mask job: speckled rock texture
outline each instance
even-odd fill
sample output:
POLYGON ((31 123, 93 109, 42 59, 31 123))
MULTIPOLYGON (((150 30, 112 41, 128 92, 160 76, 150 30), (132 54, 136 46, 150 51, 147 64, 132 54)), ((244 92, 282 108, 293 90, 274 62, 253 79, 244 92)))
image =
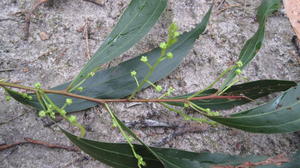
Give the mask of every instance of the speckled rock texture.
MULTIPOLYGON (((24 17, 17 13, 31 7, 33 0, 0 0, 0 7, 0 74, 0 78, 26 85, 32 85, 37 82, 41 82, 44 87, 52 87, 71 80, 89 59, 86 53, 87 49, 84 33, 80 31, 88 19, 90 32, 89 40, 89 50, 93 54, 109 33, 128 4, 130 0, 103 0, 103 6, 81 0, 55 0, 52 7, 46 4, 39 7, 33 16, 29 31, 29 40, 24 40, 24 17)), ((213 81, 219 74, 236 60, 245 41, 254 34, 258 25, 255 21, 255 10, 260 4, 259 0, 248 1, 242 0, 226 0, 224 4, 216 7, 206 32, 197 40, 193 49, 176 70, 163 80, 157 82, 164 87, 173 86, 176 90, 177 95, 202 89, 213 81)), ((163 146, 198 152, 202 151, 221 152, 232 154, 255 154, 272 155, 295 152, 299 146, 299 137, 294 133, 269 135, 248 133, 222 126, 218 126, 199 132, 180 135, 163 146)), ((300 81, 300 57, 297 53, 291 39, 294 34, 282 8, 281 11, 271 16, 267 22, 265 41, 261 50, 255 59, 246 69, 244 74, 249 80, 268 79, 279 79, 300 81)), ((10 144, 22 140, 27 137, 57 144, 72 145, 68 139, 60 132, 57 125, 46 126, 48 121, 38 118, 35 110, 14 101, 6 102, 3 95, 0 99, 0 144, 10 144)), ((28 144, 22 145, 0 152, 0 168, 102 168, 106 166, 82 153, 71 152, 60 149, 50 149, 42 146, 28 144)), ((123 61, 150 50, 166 38, 166 29, 171 22, 177 22, 181 32, 192 29, 201 19, 211 4, 212 0, 169 0, 167 9, 161 17, 159 21, 143 39, 121 57, 106 66, 114 66, 123 61)), ((125 142, 117 129, 112 128, 109 115, 102 107, 96 107, 82 112, 74 113, 79 117, 79 121, 88 129, 87 138, 107 142, 125 142)), ((174 123, 182 121, 181 118, 156 104, 145 104, 132 103, 128 104, 114 104, 113 108, 121 119, 125 121, 141 121, 145 119, 174 123)), ((138 128, 133 130, 148 144, 155 144, 165 137, 173 133, 174 129, 152 128, 138 128)), ((141 92, 139 96, 147 98, 159 96, 151 87, 141 92)), ((254 103, 223 112, 227 114, 238 111, 256 105, 254 103)), ((63 121, 59 125, 78 134, 78 129, 73 128, 63 121)), ((258 101, 265 101, 271 98, 267 97, 258 101)))

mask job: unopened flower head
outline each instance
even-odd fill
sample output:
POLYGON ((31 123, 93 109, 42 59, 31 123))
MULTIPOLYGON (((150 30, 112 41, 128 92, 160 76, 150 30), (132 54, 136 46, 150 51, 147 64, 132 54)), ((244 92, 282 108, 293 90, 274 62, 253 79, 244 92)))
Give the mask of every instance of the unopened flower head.
POLYGON ((236 69, 235 72, 238 76, 239 75, 243 72, 239 69, 236 69))
POLYGON ((79 92, 83 91, 84 88, 83 87, 79 87, 75 90, 81 91, 79 92))
POLYGON ((5 100, 8 101, 12 100, 11 99, 11 96, 7 96, 9 95, 5 96, 5 100))
POLYGON ((137 75, 137 72, 135 71, 131 71, 131 76, 133 77, 137 75))
POLYGON ((140 61, 145 63, 149 61, 148 60, 147 56, 142 56, 140 60, 140 61))
POLYGON ((77 117, 73 115, 72 115, 68 117, 69 122, 73 123, 77 122, 77 117))
POLYGON ((41 83, 38 82, 34 84, 34 87, 38 89, 41 88, 41 83))
POLYGON ((66 111, 65 110, 61 110, 60 113, 63 117, 64 116, 66 115, 66 111))
POLYGON ((172 59, 174 57, 173 53, 169 52, 167 54, 167 58, 170 59, 172 59))
POLYGON ((39 117, 45 117, 46 116, 46 112, 45 111, 41 111, 38 113, 39 117))
POLYGON ((188 103, 184 103, 184 107, 186 108, 190 106, 188 103))
POLYGON ((160 43, 159 47, 162 49, 166 49, 167 48, 167 44, 165 42, 161 42, 163 43, 160 43))
POLYGON ((71 105, 73 103, 72 99, 68 98, 66 100, 66 104, 69 105, 71 105))
POLYGON ((237 63, 236 61, 236 64, 239 68, 243 66, 243 62, 242 61, 238 61, 237 63))
POLYGON ((155 89, 157 92, 161 92, 162 90, 162 86, 158 85, 155 87, 155 89))
POLYGON ((168 87, 167 96, 169 96, 176 90, 172 87, 170 87, 169 89, 168 87))
POLYGON ((95 74, 95 72, 90 72, 88 76, 89 77, 93 77, 95 74))

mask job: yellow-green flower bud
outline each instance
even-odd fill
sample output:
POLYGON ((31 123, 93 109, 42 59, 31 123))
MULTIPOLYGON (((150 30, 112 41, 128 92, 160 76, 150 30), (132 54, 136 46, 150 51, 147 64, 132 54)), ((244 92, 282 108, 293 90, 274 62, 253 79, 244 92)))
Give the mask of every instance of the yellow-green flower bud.
POLYGON ((31 100, 33 99, 32 96, 27 96, 28 99, 31 100))
POLYGON ((39 117, 45 117, 46 116, 46 112, 45 111, 41 111, 38 113, 39 117))
POLYGON ((160 43, 159 47, 162 49, 166 49, 167 48, 167 44, 165 42, 161 42, 163 43, 160 43))
POLYGON ((40 87, 41 89, 41 83, 38 82, 34 84, 35 88, 39 89, 40 87))
POLYGON ((131 71, 131 76, 133 77, 137 75, 137 72, 135 71, 131 71))
POLYGON ((174 57, 173 53, 169 52, 167 54, 167 58, 170 59, 172 59, 174 57))
POLYGON ((188 103, 184 103, 184 107, 186 108, 190 106, 188 103))
POLYGON ((236 69, 235 72, 238 76, 239 75, 243 72, 239 69, 236 69))
POLYGON ((66 104, 69 105, 71 105, 73 103, 72 99, 68 98, 66 100, 66 104))
POLYGON ((155 89, 157 92, 161 92, 162 91, 162 87, 159 85, 158 84, 155 88, 155 89))
POLYGON ((63 117, 64 116, 66 115, 66 111, 65 110, 61 110, 60 113, 63 117))
POLYGON ((236 61, 236 65, 239 67, 242 67, 243 66, 243 62, 242 61, 238 61, 237 63, 236 61))
POLYGON ((83 87, 79 87, 75 90, 79 90, 78 91, 82 92, 84 88, 83 87))
POLYGON ((12 100, 11 99, 11 96, 5 96, 5 100, 8 101, 12 100))
POLYGON ((176 90, 172 87, 170 87, 169 89, 168 87, 167 96, 169 96, 176 90))
POLYGON ((90 72, 88 75, 88 77, 93 77, 95 74, 95 72, 90 72))
POLYGON ((140 60, 140 61, 145 63, 149 61, 148 60, 147 56, 142 56, 140 60))
POLYGON ((73 115, 72 115, 68 117, 69 122, 74 123, 78 122, 77 121, 77 117, 73 115))

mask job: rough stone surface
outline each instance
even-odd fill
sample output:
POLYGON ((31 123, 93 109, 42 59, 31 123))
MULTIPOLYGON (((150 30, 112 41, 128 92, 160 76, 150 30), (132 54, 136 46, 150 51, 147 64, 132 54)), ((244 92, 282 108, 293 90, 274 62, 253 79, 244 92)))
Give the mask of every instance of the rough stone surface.
MULTIPOLYGON (((31 8, 33 1, 28 0, 1 0, 0 5, 0 69, 13 69, 9 71, 0 71, 0 78, 26 85, 32 85, 37 82, 41 82, 44 87, 52 87, 70 80, 76 75, 87 61, 85 40, 82 32, 78 32, 89 18, 91 32, 89 42, 91 53, 94 53, 112 29, 122 12, 130 0, 107 0, 100 6, 90 2, 79 0, 75 1, 67 0, 54 0, 54 7, 43 5, 36 11, 30 27, 30 35, 28 41, 23 41, 24 31, 24 18, 15 13, 31 8), (49 40, 42 41, 39 35, 42 31, 49 35, 49 40)), ((214 12, 206 33, 195 43, 195 47, 176 70, 165 79, 157 83, 164 87, 173 86, 176 90, 176 94, 186 93, 197 90, 206 86, 211 82, 228 66, 237 58, 245 40, 253 35, 257 27, 255 20, 255 9, 261 1, 226 0, 227 6, 220 6, 218 11, 214 12)), ((231 154, 255 154, 274 155, 282 153, 290 153, 296 151, 299 145, 299 138, 294 133, 269 135, 252 134, 220 126, 198 133, 188 133, 178 137, 163 147, 171 147, 198 152, 207 150, 213 152, 223 152, 231 154)), ((300 81, 300 58, 291 42, 291 38, 294 34, 287 19, 283 13, 275 13, 269 20, 267 24, 265 41, 261 50, 255 59, 247 68, 243 74, 251 80, 275 78, 300 81)), ((13 101, 7 103, 2 96, 0 102, 0 144, 10 144, 21 140, 25 137, 36 139, 58 144, 71 145, 67 138, 59 131, 56 125, 45 127, 45 121, 37 117, 35 110, 13 101)), ((82 167, 87 168, 108 167, 82 153, 76 153, 58 149, 50 149, 40 146, 27 144, 19 146, 0 152, 0 167, 7 168, 30 168, 34 167, 47 168, 63 168, 82 167)), ((152 30, 141 42, 127 52, 124 56, 113 61, 111 65, 115 65, 138 54, 146 51, 156 46, 165 39, 167 26, 173 21, 179 24, 180 31, 191 30, 201 19, 211 3, 209 0, 170 0, 166 11, 152 30)), ((89 129, 87 137, 91 139, 112 142, 125 142, 117 130, 111 127, 110 118, 106 111, 98 107, 76 114, 84 125, 89 129)), ((116 104, 114 109, 123 121, 137 121, 145 119, 151 119, 161 121, 177 122, 181 120, 178 116, 155 104, 116 104)), ((164 137, 172 133, 172 129, 143 128, 134 130, 146 143, 151 144, 159 141, 164 137)), ((159 95, 150 87, 138 95, 145 97, 152 97, 159 95)), ((62 121, 58 124, 71 131, 77 131, 62 121)), ((224 113, 229 113, 247 108, 252 105, 246 105, 224 113)))

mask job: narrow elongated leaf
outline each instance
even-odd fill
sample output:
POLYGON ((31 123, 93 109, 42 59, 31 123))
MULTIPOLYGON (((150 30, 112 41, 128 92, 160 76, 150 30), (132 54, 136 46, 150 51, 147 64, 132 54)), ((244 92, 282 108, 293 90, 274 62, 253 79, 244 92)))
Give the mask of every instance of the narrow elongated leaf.
MULTIPOLYGON (((263 42, 265 31, 265 26, 267 19, 267 17, 275 11, 280 7, 280 0, 263 0, 261 4, 258 9, 256 18, 259 24, 259 26, 257 31, 245 44, 241 51, 240 56, 239 54, 239 59, 243 64, 244 65, 238 69, 243 69, 246 65, 250 63, 250 62, 255 56, 261 47, 263 42)), ((229 74, 225 81, 225 83, 221 89, 222 90, 228 85, 229 85, 236 75, 235 70, 236 72, 237 68, 234 68, 229 74)))
MULTIPOLYGON (((148 58, 149 63, 153 64, 160 56, 160 49, 156 47, 156 49, 124 62, 115 67, 97 72, 94 76, 86 80, 86 82, 82 85, 84 88, 83 92, 74 91, 74 93, 86 96, 97 98, 121 98, 130 95, 134 90, 137 86, 134 80, 130 75, 130 72, 134 70, 137 72, 137 78, 140 82, 148 72, 148 68, 145 64, 140 61, 141 56, 145 55, 149 57, 148 58)), ((180 63, 184 57, 188 54, 189 50, 193 47, 194 42, 205 29, 207 25, 211 12, 211 8, 206 14, 203 19, 201 23, 197 25, 194 29, 189 32, 184 33, 178 38, 178 42, 173 45, 173 46, 168 50, 174 54, 174 58, 166 60, 160 63, 155 70, 149 80, 155 82, 165 77, 171 73, 180 63)), ((84 100, 78 99, 73 99, 74 103, 66 108, 67 112, 83 110, 92 107, 96 105, 96 103, 84 100)), ((36 99, 34 95, 32 101, 23 98, 19 96, 12 92, 11 96, 22 103, 30 105, 37 108, 40 108, 39 104, 36 99)), ((67 97, 59 95, 48 95, 57 105, 62 106, 64 103, 67 97)), ((68 85, 68 83, 52 88, 57 90, 61 90, 65 89, 68 85)), ((147 83, 143 88, 150 86, 147 83)))
MULTIPOLYGON (((246 156, 242 157, 216 153, 211 153, 205 152, 197 153, 180 150, 173 149, 159 148, 150 147, 155 153, 171 162, 176 163, 175 167, 168 165, 164 167, 173 168, 212 168, 215 166, 236 166, 244 164, 246 162, 250 162, 254 163, 264 161, 269 158, 265 156, 246 156)), ((102 162, 110 166, 117 168, 137 168, 136 161, 134 157, 128 144, 120 143, 111 143, 99 142, 86 139, 80 138, 67 132, 63 130, 64 134, 76 145, 82 150, 89 155, 97 160, 102 162)), ((136 150, 144 159, 147 165, 146 168, 164 168, 163 164, 142 145, 135 145, 136 150)), ((280 166, 276 166, 269 163, 262 166, 258 166, 255 168, 265 168, 269 166, 273 168, 294 168, 300 166, 300 162, 298 162, 300 158, 300 151, 291 158, 289 163, 285 163, 280 166)))
POLYGON ((270 102, 256 108, 245 111, 239 113, 233 114, 227 117, 208 117, 211 119, 222 124, 232 127, 240 129, 251 132, 264 133, 277 133, 292 132, 300 130, 300 86, 299 84, 295 87, 291 88, 270 102))
POLYGON ((132 0, 112 32, 106 39, 98 50, 94 55, 84 67, 79 74, 72 83, 72 86, 76 85, 88 75, 92 71, 93 71, 103 64, 110 61, 121 54, 126 51, 142 38, 143 36, 147 34, 150 29, 156 22, 161 14, 164 10, 166 6, 167 0, 132 0))
MULTIPOLYGON (((204 108, 209 108, 213 110, 221 110, 233 108, 235 106, 245 104, 251 101, 251 99, 254 100, 272 93, 280 91, 284 91, 292 87, 297 85, 296 83, 292 81, 272 80, 258 80, 260 81, 255 81, 241 84, 232 86, 231 88, 226 91, 223 95, 234 96, 238 96, 243 95, 250 99, 213 99, 199 100, 191 101, 194 103, 204 108)), ((199 97, 204 96, 210 95, 215 93, 219 90, 215 89, 209 89, 201 94, 199 97)), ((195 94, 193 93, 185 95, 174 97, 175 98, 187 98, 191 95, 195 94)), ((168 104, 179 106, 184 106, 184 104, 182 103, 170 103, 168 104)))

